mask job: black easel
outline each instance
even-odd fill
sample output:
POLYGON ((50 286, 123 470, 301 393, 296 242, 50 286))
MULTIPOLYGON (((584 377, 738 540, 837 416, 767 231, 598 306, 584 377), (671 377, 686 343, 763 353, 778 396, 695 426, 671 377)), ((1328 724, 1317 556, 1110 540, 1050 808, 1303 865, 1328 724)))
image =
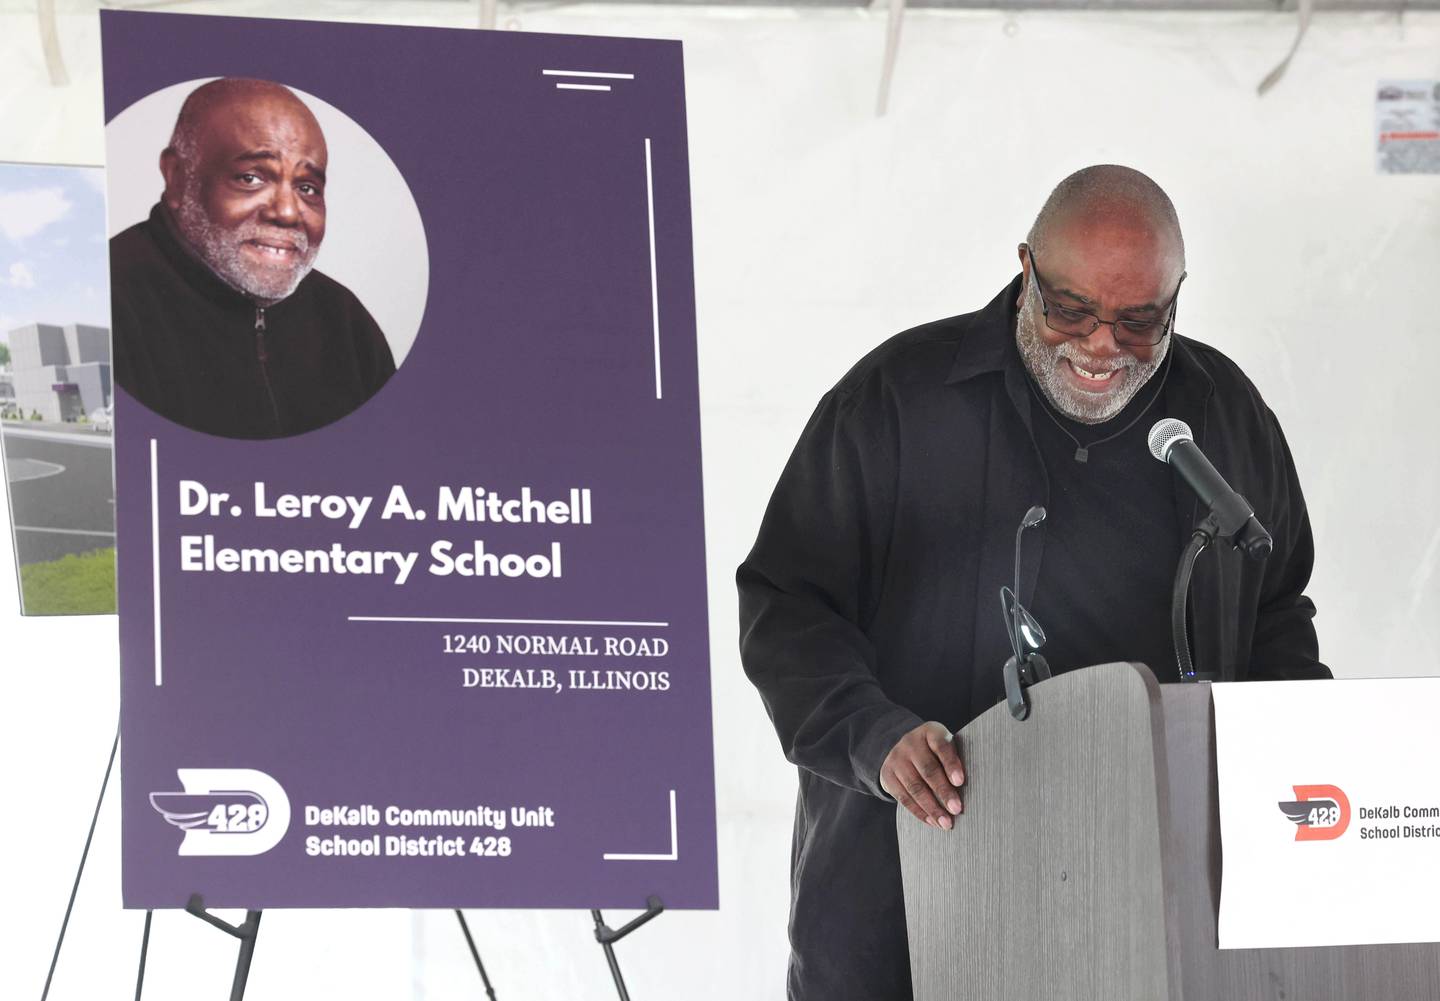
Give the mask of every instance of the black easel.
POLYGON ((135 970, 135 1001, 140 1001, 140 992, 145 990, 145 958, 150 952, 150 918, 157 914, 150 909, 145 914, 145 929, 140 938, 140 969, 135 970))
POLYGON ((497 1001, 497 997, 477 949, 465 918, 461 909, 457 908, 455 912, 470 952, 475 963, 485 989, 485 993, 491 1001, 497 1001))
POLYGON ((141 948, 138 966, 135 996, 135 1001, 141 1001, 151 927, 153 914, 152 910, 147 909, 142 937, 141 948))
POLYGON ((630 1001, 630 997, 626 988, 614 949, 614 944, 664 911, 664 906, 660 898, 653 895, 648 897, 646 911, 617 930, 609 927, 605 924, 600 910, 592 909, 591 914, 595 924, 595 937, 602 947, 621 1001, 630 1001))
POLYGON ((233 925, 214 915, 205 909, 203 898, 200 894, 192 894, 184 910, 209 924, 239 939, 240 945, 229 1001, 243 1001, 244 994, 252 960, 262 912, 258 910, 247 910, 245 919, 240 925, 233 925))
MULTIPOLYGON (((51 985, 61 949, 87 860, 98 818, 113 767, 118 747, 119 731, 118 726, 112 746, 82 854, 65 912, 42 993, 41 1001, 46 1001, 51 985)), ((146 937, 148 941, 148 917, 147 915, 146 937)))

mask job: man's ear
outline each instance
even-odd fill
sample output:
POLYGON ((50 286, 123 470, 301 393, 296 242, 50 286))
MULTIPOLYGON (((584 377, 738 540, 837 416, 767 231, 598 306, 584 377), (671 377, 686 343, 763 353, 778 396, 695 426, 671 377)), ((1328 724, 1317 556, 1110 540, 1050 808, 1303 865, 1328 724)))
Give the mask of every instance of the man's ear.
POLYGON ((164 189, 162 200, 167 208, 173 212, 178 211, 184 186, 184 167, 178 154, 173 147, 168 147, 160 153, 159 165, 164 181, 164 189))
POLYGON ((1026 284, 1030 279, 1030 262, 1029 247, 1027 243, 1021 242, 1017 247, 1017 254, 1022 267, 1022 283, 1016 301, 1017 309, 1024 303, 1026 284))

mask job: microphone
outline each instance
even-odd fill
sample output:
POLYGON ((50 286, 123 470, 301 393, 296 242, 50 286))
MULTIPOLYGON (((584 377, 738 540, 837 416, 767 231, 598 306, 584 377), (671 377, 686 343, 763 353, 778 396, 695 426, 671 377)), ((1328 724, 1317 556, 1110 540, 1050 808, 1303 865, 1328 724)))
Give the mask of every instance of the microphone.
POLYGON ((1218 524, 1218 536, 1229 539, 1251 559, 1260 560, 1267 558, 1273 547, 1272 537, 1254 516, 1253 508, 1233 489, 1194 442, 1191 428, 1181 420, 1165 418, 1156 422, 1150 430, 1148 442, 1151 455, 1175 469, 1208 508, 1218 524))
POLYGON ((1013 717, 1018 720, 1027 719, 1031 705, 1023 689, 1028 685, 1051 677, 1049 665, 1037 651, 1045 641, 1044 631, 1019 601, 1021 546, 1024 531, 1037 525, 1046 518, 1046 509, 1038 504, 1028 509, 1016 531, 1015 543, 1014 589, 1003 585, 1000 591, 1002 607, 1007 619, 1007 635, 1014 655, 1006 661, 1002 672, 1007 701, 1013 717))
POLYGON ((1024 517, 1020 526, 1021 530, 1037 525, 1045 519, 1047 515, 1046 509, 1040 505, 1035 505, 1028 509, 1024 517))
POLYGON ((1023 665, 1028 658, 1022 651, 1022 625, 1030 625, 1039 633, 1040 642, 1031 644, 1036 650, 1043 641, 1043 633, 1028 611, 1024 609, 1019 600, 1020 588, 1021 546, 1024 531, 1041 523, 1047 516, 1047 510, 1041 505, 1034 505, 1027 510, 1017 530, 1015 539, 1014 586, 1012 591, 1013 605, 1009 610, 1011 614, 1011 646, 1017 662, 1023 665))

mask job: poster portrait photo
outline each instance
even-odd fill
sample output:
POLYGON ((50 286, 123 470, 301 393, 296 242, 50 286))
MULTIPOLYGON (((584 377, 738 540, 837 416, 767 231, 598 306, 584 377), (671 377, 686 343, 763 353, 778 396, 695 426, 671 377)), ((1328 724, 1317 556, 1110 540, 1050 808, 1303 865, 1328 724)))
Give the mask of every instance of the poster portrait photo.
POLYGON ((387 155, 354 121, 323 102, 268 79, 220 78, 174 85, 140 100, 110 124, 106 137, 117 197, 109 215, 115 379, 123 390, 157 414, 191 430, 229 438, 272 439, 314 431, 349 415, 383 388, 413 340, 423 309, 428 268, 423 227, 408 188, 387 155))

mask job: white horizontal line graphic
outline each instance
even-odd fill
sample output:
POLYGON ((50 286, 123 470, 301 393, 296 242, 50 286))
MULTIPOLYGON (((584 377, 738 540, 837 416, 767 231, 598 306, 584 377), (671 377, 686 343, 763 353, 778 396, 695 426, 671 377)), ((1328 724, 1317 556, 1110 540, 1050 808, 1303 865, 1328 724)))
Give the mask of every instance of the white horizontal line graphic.
POLYGON ((542 71, 542 75, 606 79, 620 79, 631 80, 635 78, 635 74, 625 73, 586 71, 576 71, 547 69, 542 71))
POLYGON ((611 85, 599 85, 556 83, 556 89, 561 90, 602 91, 612 91, 611 85))
POLYGON ((70 535, 106 537, 114 537, 116 532, 110 531, 69 529, 57 528, 24 526, 18 525, 13 528, 18 532, 31 532, 70 535))
POLYGON ((347 617, 348 621, 359 622, 439 623, 503 624, 526 625, 561 625, 614 626, 668 628, 670 623, 659 621, 587 620, 488 618, 379 616, 363 616, 353 615, 347 617))

